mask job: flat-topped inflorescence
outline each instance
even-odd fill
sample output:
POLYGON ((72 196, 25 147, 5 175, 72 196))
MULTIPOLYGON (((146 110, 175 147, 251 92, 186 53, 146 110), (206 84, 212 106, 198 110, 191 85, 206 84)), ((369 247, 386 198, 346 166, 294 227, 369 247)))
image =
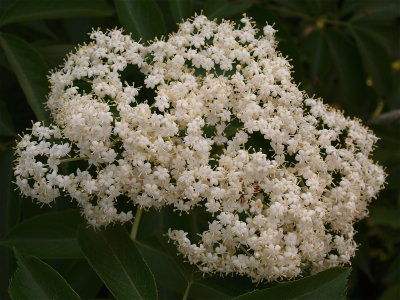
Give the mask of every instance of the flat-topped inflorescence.
POLYGON ((125 199, 133 206, 160 208, 169 204, 178 210, 188 212, 199 206, 204 207, 214 218, 196 243, 188 239, 187 232, 171 228, 168 234, 183 255, 204 272, 235 273, 249 276, 255 281, 290 278, 349 262, 356 249, 353 224, 367 215, 367 205, 384 186, 385 172, 369 158, 377 138, 357 120, 350 119, 316 99, 308 98, 292 80, 289 62, 276 49, 275 30, 267 24, 260 34, 249 18, 244 16, 239 27, 228 21, 218 23, 200 15, 179 25, 179 30, 163 40, 156 40, 144 46, 119 30, 93 31, 90 36, 93 41, 69 55, 63 67, 50 75, 51 91, 47 103, 55 123, 51 128, 35 123, 31 135, 24 135, 17 146, 16 178, 21 192, 43 203, 50 203, 64 193, 76 200, 88 222, 97 228, 115 222, 125 222, 133 219, 132 210, 120 211, 116 202, 125 199), (85 169, 78 168, 70 174, 61 174, 60 163, 80 160, 85 164, 85 169), (132 67, 143 77, 143 85, 127 80, 124 72, 132 67))

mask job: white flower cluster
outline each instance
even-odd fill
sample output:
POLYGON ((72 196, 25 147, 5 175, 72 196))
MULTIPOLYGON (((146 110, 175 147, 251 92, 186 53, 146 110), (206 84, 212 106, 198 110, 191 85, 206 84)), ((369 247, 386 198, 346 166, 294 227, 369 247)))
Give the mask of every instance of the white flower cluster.
POLYGON ((276 51, 275 30, 267 24, 261 34, 247 17, 243 17, 241 28, 226 20, 219 24, 200 15, 179 25, 179 30, 164 40, 157 40, 147 45, 139 44, 119 30, 91 32, 92 42, 78 48, 74 54, 70 54, 63 67, 50 75, 51 92, 47 101, 56 125, 48 128, 34 123, 31 135, 25 135, 17 145, 16 181, 22 193, 44 203, 49 203, 65 192, 76 200, 90 224, 100 226, 132 219, 132 212, 119 210, 116 203, 122 200, 145 208, 172 205, 178 210, 188 212, 196 207, 204 207, 214 219, 196 241, 191 241, 183 230, 170 230, 168 234, 183 255, 204 272, 235 273, 249 276, 255 281, 289 278, 349 262, 355 251, 353 223, 367 215, 367 204, 382 189, 385 179, 384 170, 369 159, 376 137, 357 120, 350 119, 316 99, 307 98, 291 78, 290 63, 276 51), (124 79, 124 70, 134 65, 144 77, 144 87, 138 87, 124 79), (64 176, 59 164, 69 160, 85 165, 64 176), (147 88, 156 96, 146 99, 140 98, 147 88))

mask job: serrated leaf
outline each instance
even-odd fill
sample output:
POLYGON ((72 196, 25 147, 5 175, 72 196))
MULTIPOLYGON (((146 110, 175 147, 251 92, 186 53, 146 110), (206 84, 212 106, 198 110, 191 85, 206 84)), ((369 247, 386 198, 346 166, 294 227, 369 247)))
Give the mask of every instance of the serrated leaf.
POLYGON ((157 3, 153 0, 114 0, 118 17, 121 24, 127 31, 132 33, 132 36, 137 39, 151 40, 162 35, 166 34, 166 30, 163 15, 157 3))
POLYGON ((153 275, 147 265, 142 256, 124 228, 120 226, 109 226, 101 230, 95 231, 91 228, 80 228, 78 236, 78 240, 84 254, 89 263, 111 292, 117 299, 157 299, 157 290, 153 275))
POLYGON ((83 1, 79 0, 19 0, 13 2, 5 11, 0 18, 0 26, 18 22, 42 19, 72 18, 77 17, 104 17, 113 15, 114 11, 112 7, 104 0, 87 0, 83 1))
POLYGON ((169 0, 169 4, 172 15, 176 23, 179 23, 188 18, 191 17, 192 13, 192 0, 169 0))
POLYGON ((94 271, 90 266, 85 259, 69 260, 64 259, 59 261, 57 265, 53 265, 54 267, 60 274, 83 299, 95 299, 102 287, 103 283, 94 271))
POLYGON ((346 290, 347 280, 351 270, 347 268, 333 268, 305 278, 291 282, 281 283, 274 287, 262 290, 257 290, 234 298, 234 300, 272 299, 289 300, 289 299, 304 300, 326 299, 333 300, 346 299, 346 290))
POLYGON ((217 1, 213 0, 209 0, 206 6, 205 10, 205 14, 209 19, 220 18, 225 18, 230 17, 234 15, 243 13, 252 6, 252 1, 237 1, 221 0, 217 1))
POLYGON ((15 247, 19 252, 32 255, 43 258, 79 258, 83 256, 76 238, 77 227, 82 224, 83 220, 78 211, 73 210, 59 212, 44 214, 28 219, 18 224, 11 229, 4 240, 0 242, 6 245, 15 247))
POLYGON ((9 287, 9 294, 13 300, 26 300, 37 299, 43 300, 47 299, 56 300, 56 299, 63 300, 69 300, 80 299, 79 296, 62 277, 62 276, 47 264, 34 257, 25 258, 21 257, 18 257, 18 263, 19 267, 13 277, 9 287))
POLYGON ((48 114, 44 108, 44 104, 48 90, 48 84, 47 80, 48 66, 35 48, 25 41, 15 36, 8 34, 0 33, 0 45, 3 49, 13 72, 14 72, 30 106, 35 114, 38 120, 44 121, 48 121, 48 114))
POLYGON ((353 29, 352 32, 357 44, 360 53, 363 61, 364 68, 372 78, 374 87, 379 96, 387 96, 391 89, 391 84, 392 80, 391 75, 390 62, 385 50, 366 32, 362 30, 353 29))

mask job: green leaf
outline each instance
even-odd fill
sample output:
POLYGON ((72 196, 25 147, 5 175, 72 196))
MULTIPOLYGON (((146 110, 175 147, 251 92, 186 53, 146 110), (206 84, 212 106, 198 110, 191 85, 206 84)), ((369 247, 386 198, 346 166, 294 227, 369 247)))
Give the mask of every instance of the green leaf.
POLYGON ((187 284, 190 279, 190 275, 185 272, 176 261, 173 256, 170 256, 163 248, 163 243, 154 243, 151 245, 140 242, 135 243, 138 247, 154 276, 158 286, 166 288, 174 291, 180 294, 183 294, 187 284))
POLYGON ((47 38, 50 40, 59 40, 59 34, 54 32, 56 28, 48 26, 46 20, 35 20, 31 21, 27 21, 14 26, 16 26, 20 27, 26 30, 33 31, 31 35, 35 36, 38 34, 43 35, 43 38, 47 38))
POLYGON ((236 289, 240 289, 243 293, 243 287, 247 287, 246 280, 236 281, 236 286, 229 285, 230 278, 219 278, 216 276, 210 278, 206 275, 202 275, 196 267, 184 262, 182 256, 178 256, 177 249, 172 245, 168 243, 166 238, 159 237, 152 240, 154 241, 136 242, 139 248, 153 273, 159 287, 183 295, 188 285, 190 285, 189 294, 189 298, 198 299, 229 299, 238 294, 236 289), (227 284, 230 288, 225 288, 227 284))
POLYGON ((6 103, 2 101, 0 101, 0 136, 11 136, 15 135, 15 128, 13 123, 9 115, 7 110, 6 103))
POLYGON ((157 299, 157 290, 153 275, 147 265, 142 256, 124 228, 120 226, 109 226, 101 230, 95 231, 91 228, 80 228, 78 236, 78 241, 89 263, 106 285, 112 294, 118 299, 157 299))
POLYGON ((316 30, 311 34, 314 39, 310 41, 313 45, 311 53, 310 75, 314 78, 321 78, 327 70, 329 64, 329 60, 327 56, 329 49, 326 41, 324 37, 324 30, 316 30))
POLYGON ((395 121, 390 121, 387 125, 381 124, 373 125, 373 132, 377 135, 379 139, 377 143, 377 146, 373 154, 374 161, 378 161, 382 165, 390 168, 392 172, 389 172, 388 183, 389 183, 388 188, 399 188, 400 183, 398 177, 399 171, 398 167, 400 166, 400 141, 399 137, 400 133, 400 126, 396 125, 395 121), (394 172, 392 171, 398 169, 394 172))
POLYGON ((18 224, 10 230, 5 239, 0 243, 15 247, 19 252, 36 256, 43 258, 79 258, 83 256, 76 238, 77 227, 82 224, 83 220, 78 211, 72 210, 45 214, 43 214, 26 220, 18 224))
POLYGON ((4 11, 9 5, 12 1, 13 0, 3 0, 1 1, 0 2, 0 13, 4 11))
POLYGON ((48 114, 44 108, 44 104, 48 90, 48 84, 46 76, 48 72, 48 67, 35 48, 25 41, 15 36, 8 34, 0 33, 0 45, 3 49, 12 69, 14 72, 30 106, 38 119, 42 121, 48 120, 48 114))
POLYGON ((340 10, 339 13, 341 17, 343 17, 351 13, 353 13, 356 11, 361 10, 362 5, 365 0, 343 0, 340 6, 340 10))
POLYGON ((71 19, 66 19, 62 21, 64 27, 66 31, 68 38, 68 39, 73 45, 77 44, 81 44, 86 42, 88 37, 87 33, 92 30, 93 24, 91 27, 90 24, 89 19, 85 18, 73 18, 71 19))
POLYGON ((376 90, 379 96, 387 96, 391 89, 391 84, 392 80, 391 75, 391 69, 388 55, 382 46, 373 38, 366 32, 362 30, 358 30, 354 29, 352 33, 355 39, 360 53, 363 60, 364 68, 372 78, 373 82, 373 86, 376 90))
POLYGON ((87 0, 83 1, 79 0, 19 0, 13 2, 3 14, 0 18, 0 26, 18 22, 42 19, 72 18, 77 17, 105 17, 113 15, 114 11, 112 7, 104 0, 87 0))
POLYGON ((398 47, 396 43, 400 28, 395 27, 381 26, 360 26, 354 27, 358 30, 363 31, 370 39, 374 40, 374 43, 378 44, 384 49, 386 57, 387 55, 390 58, 395 57, 397 52, 398 47))
POLYGON ((13 173, 12 169, 13 161, 13 152, 10 148, 5 151, 0 153, 0 217, 0 237, 3 237, 13 225, 17 223, 19 219, 21 205, 20 201, 14 192, 14 187, 12 184, 13 173))
POLYGON ((396 283, 400 284, 400 254, 398 254, 392 261, 387 271, 386 272, 384 279, 385 282, 392 284, 396 283))
POLYGON ((12 250, 8 248, 0 246, 0 267, 1 265, 0 272, 0 299, 10 299, 9 295, 8 294, 8 286, 13 274, 15 273, 16 267, 16 263, 12 250))
POLYGON ((192 0, 169 0, 170 9, 172 13, 172 15, 176 23, 179 23, 188 18, 191 17, 192 13, 192 0))
POLYGON ((291 299, 301 300, 330 299, 346 299, 346 289, 347 279, 350 273, 350 268, 333 268, 305 278, 291 282, 281 283, 274 287, 266 289, 253 291, 235 298, 233 299, 238 300, 272 299, 288 300, 291 299))
POLYGON ((371 248, 367 235, 362 231, 357 234, 358 237, 357 242, 358 246, 359 244, 356 254, 356 256, 353 261, 356 266, 366 275, 371 283, 376 283, 373 273, 371 269, 371 263, 370 246, 371 248))
POLYGON ((205 14, 209 19, 218 18, 225 18, 230 17, 237 14, 243 13, 252 6, 252 1, 237 1, 221 0, 215 1, 217 0, 209 0, 206 5, 205 14))
POLYGON ((309 8, 305 0, 275 0, 273 1, 283 7, 296 12, 301 12, 307 14, 309 14, 310 13, 309 8))
POLYGON ((87 299, 93 299, 97 296, 103 285, 101 280, 90 266, 85 259, 69 260, 63 259, 65 260, 59 260, 57 265, 53 265, 54 267, 60 274, 82 298, 87 299))
MULTIPOLYGON (((19 219, 21 205, 20 200, 17 196, 12 185, 12 173, 13 151, 9 147, 6 151, 0 152, 0 230, 0 237, 3 237, 10 227, 17 223, 19 219)), ((12 251, 5 247, 0 247, 0 299, 7 299, 6 295, 9 281, 15 270, 15 262, 12 251)))
POLYGON ((380 300, 391 300, 398 299, 400 295, 400 283, 396 284, 390 285, 389 286, 384 292, 379 299, 380 300))
POLYGON ((49 65, 51 67, 56 67, 62 64, 64 60, 68 53, 72 51, 75 47, 71 44, 50 44, 46 45, 35 45, 36 47, 49 65))
POLYGON ((34 257, 26 258, 18 257, 18 264, 19 266, 11 281, 9 288, 9 294, 13 300, 34 299, 42 300, 47 299, 63 299, 68 300, 81 299, 65 280, 52 268, 47 264, 34 257))
MULTIPOLYGON (((187 215, 181 217, 176 214, 169 208, 165 208, 161 211, 151 210, 143 213, 138 232, 136 243, 138 247, 153 273, 158 286, 162 289, 172 291, 178 294, 183 295, 187 286, 195 280, 194 269, 191 265, 183 262, 182 257, 178 257, 176 248, 172 245, 168 243, 165 234, 170 227, 174 228, 179 227, 177 223, 184 223, 187 215)), ((160 297, 162 291, 160 289, 160 297)))
POLYGON ((335 13, 338 4, 338 0, 306 0, 307 7, 308 7, 311 12, 315 15, 327 14, 331 13, 335 13))
POLYGON ((153 0, 114 0, 119 20, 122 25, 127 31, 132 33, 133 37, 137 39, 152 40, 157 36, 166 35, 166 30, 163 15, 157 3, 153 0))
POLYGON ((325 30, 325 34, 329 47, 332 56, 339 75, 339 81, 343 99, 341 104, 348 113, 357 113, 359 114, 368 109, 368 105, 365 102, 365 93, 366 87, 360 57, 355 45, 352 43, 340 32, 332 30, 325 30))
POLYGON ((369 220, 377 225, 382 226, 386 226, 391 227, 395 229, 400 229, 400 212, 398 209, 381 206, 373 206, 370 210, 370 216, 369 220))
MULTIPOLYGON (((399 2, 392 0, 382 0, 378 1, 374 0, 361 0, 363 1, 358 1, 360 4, 359 8, 350 20, 351 22, 360 21, 372 21, 384 22, 391 21, 395 18, 400 16, 399 2)), ((348 1, 351 2, 351 0, 348 1)))

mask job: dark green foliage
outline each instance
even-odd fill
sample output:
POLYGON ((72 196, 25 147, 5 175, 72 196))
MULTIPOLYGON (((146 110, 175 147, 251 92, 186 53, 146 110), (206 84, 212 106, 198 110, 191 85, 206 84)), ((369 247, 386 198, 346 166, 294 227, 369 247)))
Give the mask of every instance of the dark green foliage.
POLYGON ((71 300, 80 299, 79 295, 75 292, 63 278, 52 268, 47 264, 34 257, 22 257, 17 254, 18 262, 18 268, 12 278, 10 283, 9 292, 10 295, 13 300, 34 299, 38 299, 42 300, 49 299, 53 300, 57 299, 62 300, 71 300))
POLYGON ((157 36, 158 37, 166 33, 166 31, 163 16, 160 9, 157 5, 154 0, 114 0, 119 20, 122 26, 137 39, 150 40, 157 36))
POLYGON ((10 229, 5 237, 1 242, 4 245, 16 248, 19 252, 43 258, 81 258, 83 255, 77 241, 76 236, 78 226, 85 221, 81 218, 78 211, 65 210, 65 211, 43 214, 23 221, 10 229))
POLYGON ((321 299, 346 299, 346 291, 347 279, 350 273, 350 269, 342 268, 333 268, 317 274, 295 281, 287 283, 283 283, 275 287, 270 288, 247 293, 238 297, 235 297, 234 300, 270 299, 279 299, 283 300, 296 299, 306 300, 321 299))
POLYGON ((34 20, 52 19, 81 17, 99 17, 112 15, 114 12, 113 8, 104 0, 87 0, 83 1, 79 0, 70 0, 66 1, 62 0, 18 0, 12 2, 10 6, 4 12, 0 19, 0 26, 12 23, 34 20))
POLYGON ((47 93, 47 87, 48 85, 46 77, 48 70, 48 66, 35 48, 25 41, 15 36, 9 34, 1 33, 0 38, 0 44, 9 63, 12 70, 15 74, 29 104, 36 116, 40 120, 48 120, 48 115, 44 108, 44 100, 47 93))
POLYGON ((90 228, 81 228, 78 234, 78 240, 87 260, 92 267, 103 281, 113 295, 118 299, 148 299, 150 300, 157 299, 157 290, 153 276, 146 263, 143 259, 140 253, 124 228, 120 226, 108 226, 107 228, 97 232, 90 228))
MULTIPOLYGON (((137 39, 150 40, 176 30, 176 23, 201 11, 210 18, 224 18, 239 21, 243 13, 253 17, 260 29, 267 22, 277 29, 278 49, 292 60, 294 80, 311 96, 323 97, 325 102, 367 122, 380 139, 373 158, 384 166, 388 174, 388 186, 370 206, 370 217, 356 225, 357 234, 356 239, 360 244, 347 285, 347 298, 352 299, 398 299, 400 291, 400 199, 400 2, 396 0, 111 0, 0 0, 0 299, 86 299, 103 298, 182 299, 183 295, 191 299, 344 299, 349 269, 336 268, 289 283, 254 284, 247 278, 204 275, 176 255, 176 250, 167 240, 165 233, 169 227, 185 229, 194 240, 199 229, 204 228, 209 220, 201 209, 181 216, 169 209, 144 212, 135 242, 131 241, 125 229, 117 226, 95 231, 81 226, 84 222, 67 198, 63 198, 51 207, 40 207, 28 199, 20 199, 13 183, 12 167, 14 139, 31 125, 31 120, 48 122, 48 112, 44 105, 48 88, 47 76, 50 69, 62 64, 64 56, 78 44, 88 40, 87 33, 93 28, 105 28, 123 27, 137 39)), ((143 85, 143 76, 134 70, 128 70, 122 75, 138 84, 143 85)), ((248 145, 269 152, 268 145, 248 145)), ((149 90, 144 96, 150 101, 154 92, 149 90)), ((213 128, 203 128, 207 134, 213 135, 213 128)), ((226 131, 238 127, 242 125, 233 123, 226 131)))

